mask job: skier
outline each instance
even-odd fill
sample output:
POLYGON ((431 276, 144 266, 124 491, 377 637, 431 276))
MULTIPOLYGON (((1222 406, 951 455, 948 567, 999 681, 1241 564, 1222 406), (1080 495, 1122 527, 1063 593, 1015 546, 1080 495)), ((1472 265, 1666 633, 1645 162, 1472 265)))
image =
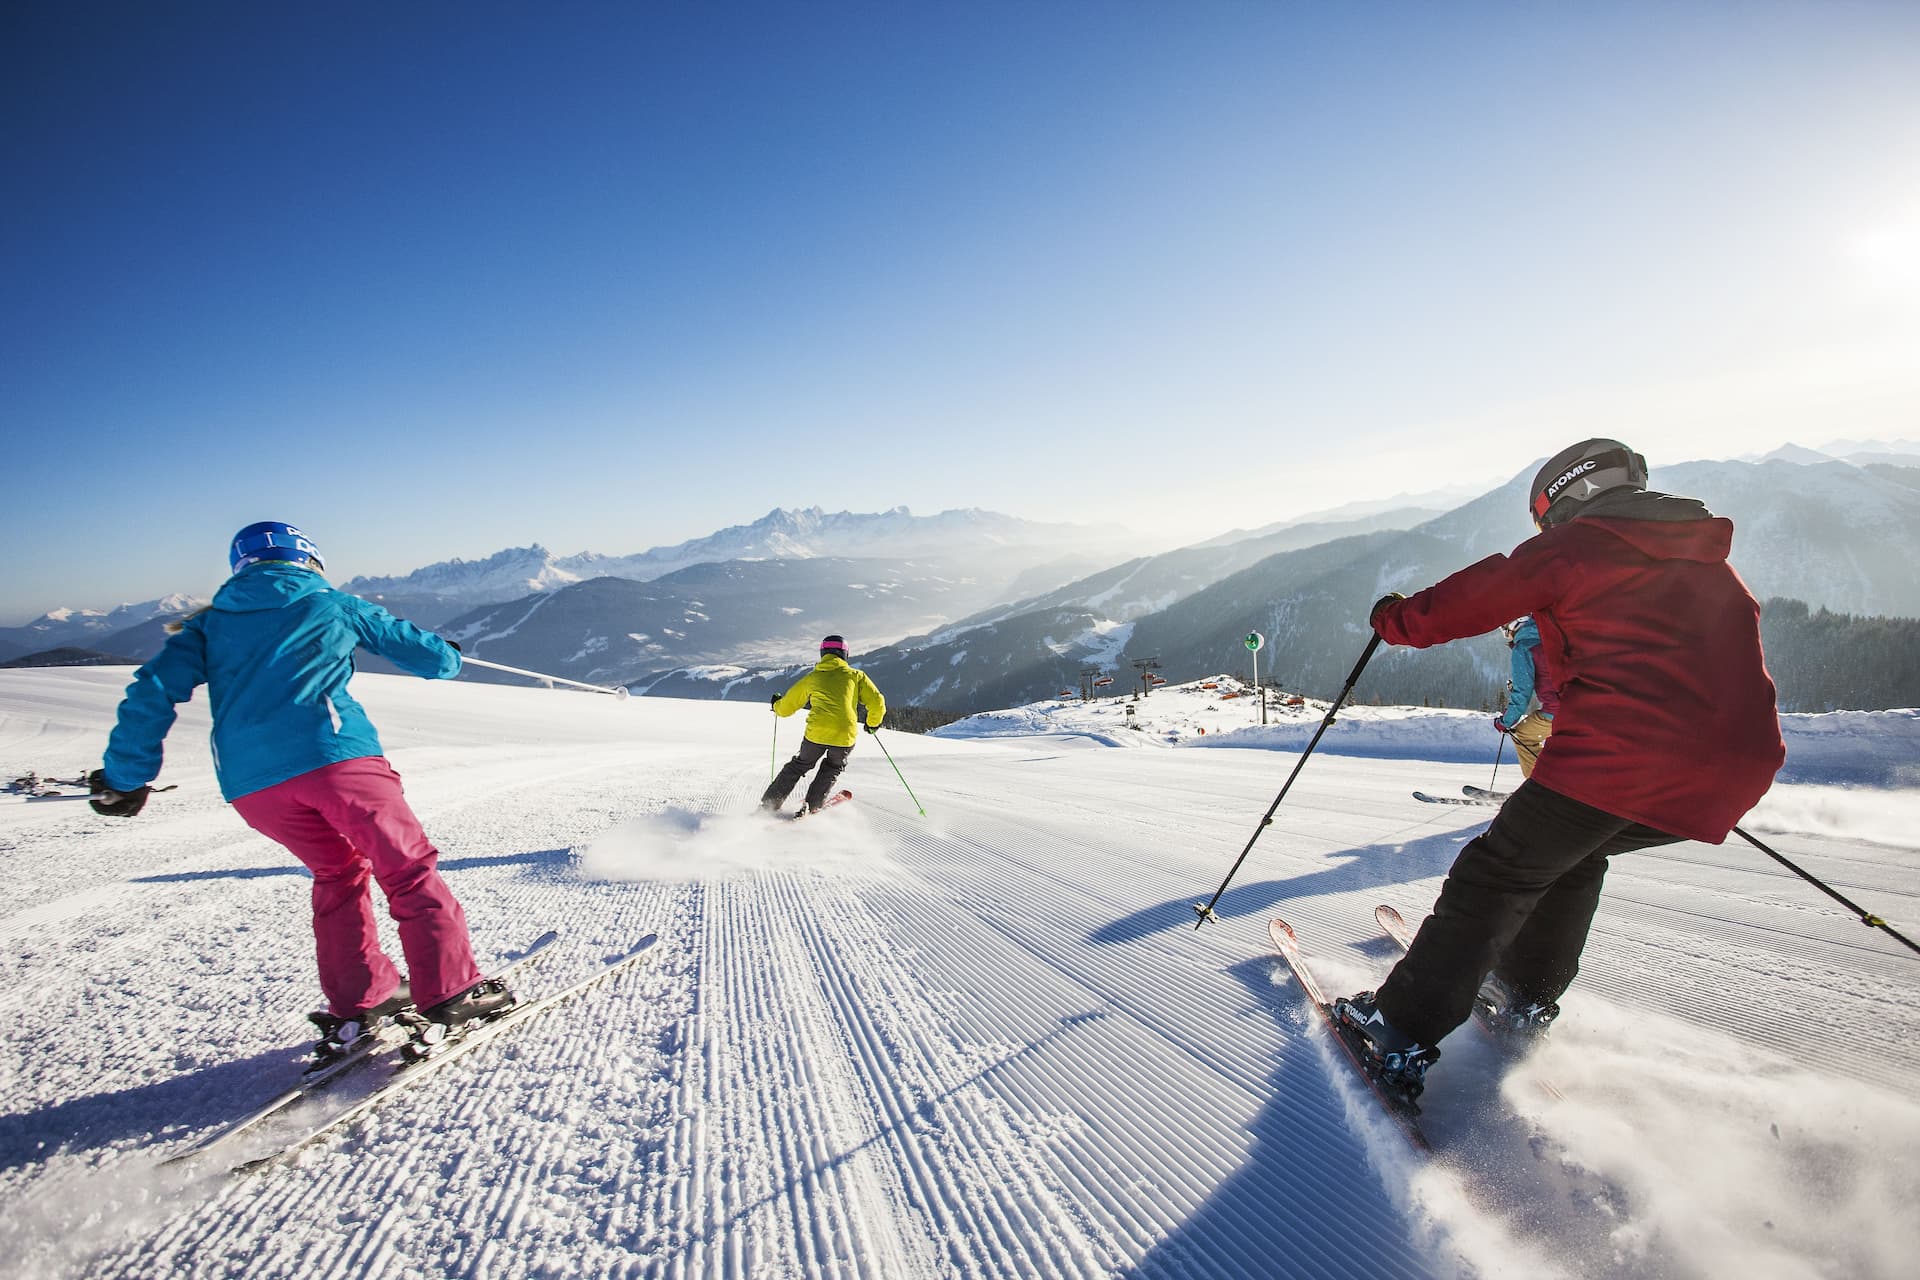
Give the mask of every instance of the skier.
POLYGON ((1575 976, 1611 855, 1689 839, 1718 844, 1765 791, 1786 756, 1758 629, 1758 605, 1727 561, 1734 526, 1697 501, 1648 491, 1646 460, 1616 440, 1594 439, 1569 447, 1541 467, 1528 494, 1538 534, 1507 555, 1489 556, 1407 599, 1393 593, 1374 604, 1369 623, 1389 643, 1425 647, 1487 632, 1504 620, 1530 613, 1559 686, 1559 708, 1548 748, 1484 833, 1467 844, 1451 868, 1432 913, 1381 988, 1334 1001, 1336 1017, 1360 1032, 1382 1078, 1416 1096, 1441 1039, 1470 1015, 1484 978, 1490 973, 1502 1023, 1514 1030, 1544 1029, 1575 976))
POLYGON ((1531 617, 1522 617, 1502 627, 1511 651, 1507 707, 1494 721, 1499 732, 1510 735, 1523 777, 1531 777, 1540 752, 1552 730, 1554 716, 1558 706, 1558 692, 1550 672, 1544 669, 1539 653, 1541 641, 1537 625, 1531 617), (1531 702, 1537 698, 1538 709, 1529 710, 1531 702))
POLYGON ((374 727, 346 688, 359 645, 424 678, 452 678, 462 665, 456 646, 326 582, 320 549, 293 525, 270 521, 247 525, 231 541, 231 576, 208 607, 175 626, 161 653, 137 671, 119 707, 102 766, 89 775, 92 807, 102 815, 131 817, 139 813, 162 764, 162 743, 181 704, 203 683, 210 688, 215 769, 223 795, 248 825, 287 847, 313 874, 312 905, 320 982, 332 1017, 357 1030, 416 1001, 428 1020, 454 1027, 503 1014, 516 1000, 502 984, 483 981, 474 960, 463 910, 436 870, 438 854, 404 798, 399 777, 384 758, 374 727), (411 987, 380 947, 368 887, 369 873, 386 895, 411 976, 411 987))
POLYGON ((818 763, 819 767, 805 795, 805 812, 817 813, 827 800, 857 739, 858 703, 866 707, 865 729, 869 734, 879 730, 885 714, 885 699, 869 677, 847 663, 845 639, 836 634, 822 639, 818 664, 784 693, 770 698, 773 712, 784 719, 805 705, 808 709, 807 727, 802 745, 765 790, 760 802, 765 811, 777 811, 801 778, 818 763))

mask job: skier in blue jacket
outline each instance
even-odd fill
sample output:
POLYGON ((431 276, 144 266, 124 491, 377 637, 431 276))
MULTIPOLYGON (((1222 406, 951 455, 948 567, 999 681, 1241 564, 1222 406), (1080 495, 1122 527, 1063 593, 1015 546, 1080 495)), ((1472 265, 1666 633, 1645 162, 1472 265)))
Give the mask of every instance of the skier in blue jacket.
POLYGON ((319 549, 299 529, 281 522, 263 522, 243 528, 230 545, 231 576, 208 607, 179 624, 159 655, 137 670, 120 706, 101 769, 89 775, 95 811, 130 818, 139 812, 162 765, 162 744, 182 704, 204 683, 209 688, 215 770, 222 793, 250 826, 284 845, 312 871, 314 924, 320 979, 334 1025, 350 1038, 373 1020, 416 1002, 432 1022, 455 1026, 504 1012, 515 1000, 502 985, 483 981, 475 963, 462 907, 437 872, 437 853, 409 806, 367 715, 347 691, 356 648, 365 647, 418 677, 452 678, 462 665, 458 648, 373 604, 329 585, 319 549), (368 886, 370 875, 382 888, 399 933, 412 986, 380 948, 368 886))
POLYGON ((1524 616, 1502 628, 1511 649, 1508 701, 1503 713, 1495 719, 1496 729, 1511 736, 1524 779, 1530 776, 1552 728, 1559 703, 1557 682, 1543 664, 1541 636, 1532 616, 1524 616), (1530 709, 1536 698, 1539 704, 1537 710, 1530 709))

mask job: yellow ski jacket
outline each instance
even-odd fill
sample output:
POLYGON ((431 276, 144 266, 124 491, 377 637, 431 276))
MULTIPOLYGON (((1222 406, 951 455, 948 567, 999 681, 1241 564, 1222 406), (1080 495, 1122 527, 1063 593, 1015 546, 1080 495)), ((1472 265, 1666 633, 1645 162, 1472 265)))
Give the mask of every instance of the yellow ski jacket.
POLYGON ((810 707, 805 738, 825 746, 850 747, 857 741, 859 724, 856 704, 865 704, 868 725, 877 730, 885 716, 885 699, 871 679, 837 655, 823 656, 813 670, 802 677, 774 703, 773 710, 784 718, 805 706, 810 707))

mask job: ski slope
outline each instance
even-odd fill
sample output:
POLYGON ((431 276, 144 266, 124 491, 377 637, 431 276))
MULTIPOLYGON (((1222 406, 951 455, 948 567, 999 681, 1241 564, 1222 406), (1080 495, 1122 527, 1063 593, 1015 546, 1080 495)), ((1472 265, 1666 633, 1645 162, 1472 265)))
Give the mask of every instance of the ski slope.
MULTIPOLYGON (((1390 901, 1416 923, 1488 809, 1420 804, 1409 793, 1487 784, 1490 765, 1410 732, 1427 759, 1388 755, 1393 709, 1345 714, 1371 746, 1315 755, 1204 931, 1192 923, 1296 759, 1297 748, 1118 750, 1040 717, 998 738, 882 736, 928 813, 921 818, 875 743, 863 738, 845 778, 858 800, 804 824, 777 824, 750 813, 775 753, 765 708, 362 676, 356 680, 488 961, 509 958, 549 927, 564 937, 521 984, 529 996, 562 985, 659 930, 658 957, 461 1062, 272 1172, 245 1176, 157 1161, 277 1092, 296 1072, 315 991, 304 871, 220 802, 208 762, 204 699, 182 708, 159 795, 131 822, 99 818, 79 803, 0 801, 0 1251, 25 1276, 1243 1277, 1368 1275, 1907 1277, 1920 1242, 1920 960, 1744 845, 1683 844, 1616 863, 1579 982, 1549 1043, 1502 1078, 1468 1026, 1447 1042, 1426 1097, 1436 1159, 1418 1159, 1348 1077, 1268 946, 1267 919, 1283 911, 1331 988, 1370 985, 1392 962, 1371 908, 1390 901)), ((1749 820, 1784 852, 1910 934, 1920 933, 1920 789, 1781 785, 1749 820)), ((0 775, 76 773, 97 764, 126 670, 0 671, 0 775)), ((1894 713, 1848 730, 1911 763, 1910 718, 1894 713)), ((1188 737, 1151 723, 1131 735, 1169 747, 1219 741, 1226 726, 1188 737)), ((781 721, 779 757, 798 745, 798 721, 781 721)))

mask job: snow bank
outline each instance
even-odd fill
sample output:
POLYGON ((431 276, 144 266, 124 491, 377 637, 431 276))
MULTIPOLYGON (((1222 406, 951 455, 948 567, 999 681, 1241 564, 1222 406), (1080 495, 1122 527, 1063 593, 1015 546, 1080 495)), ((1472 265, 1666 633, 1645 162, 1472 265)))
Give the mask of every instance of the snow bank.
MULTIPOLYGON (((1305 750, 1324 720, 1328 704, 1310 699, 1269 710, 1270 724, 1258 725, 1258 705, 1237 680, 1224 676, 1163 688, 1144 699, 1113 698, 1089 703, 1073 699, 1056 699, 971 716, 936 731, 937 736, 960 739, 1077 735, 1105 745, 1223 747, 1299 752, 1305 750)), ((1920 709, 1782 715, 1781 722, 1789 757, 1778 778, 1783 783, 1906 788, 1920 787, 1920 709)), ((1350 757, 1413 760, 1491 766, 1500 747, 1487 713, 1441 708, 1354 706, 1342 709, 1315 750, 1350 757)), ((1511 765, 1510 748, 1502 756, 1511 765)))
POLYGON ((1783 782, 1849 784, 1890 787, 1920 787, 1920 709, 1901 709, 1871 712, 1844 711, 1819 714, 1791 714, 1780 717, 1788 749, 1787 763, 1779 776, 1783 782))
MULTIPOLYGON (((1780 721, 1789 756, 1778 780, 1788 783, 1818 783, 1878 787, 1920 787, 1920 710, 1900 710, 1781 715, 1780 721)), ((1335 754, 1373 758, 1398 758, 1491 765, 1496 746, 1487 714, 1444 709, 1390 707, 1352 707, 1341 712, 1316 749, 1335 754)), ((1243 729, 1183 745, 1218 747, 1249 747, 1290 751, 1304 750, 1318 726, 1318 720, 1243 729)))

